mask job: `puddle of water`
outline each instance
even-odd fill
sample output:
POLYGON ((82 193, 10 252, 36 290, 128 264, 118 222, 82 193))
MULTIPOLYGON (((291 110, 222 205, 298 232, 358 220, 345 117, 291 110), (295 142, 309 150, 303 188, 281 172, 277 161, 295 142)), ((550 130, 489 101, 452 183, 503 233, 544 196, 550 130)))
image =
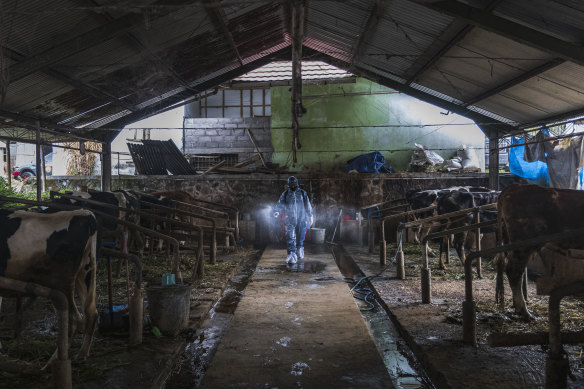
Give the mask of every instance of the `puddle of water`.
MULTIPOLYGON (((392 381, 397 389, 427 389, 434 387, 425 376, 412 366, 411 360, 417 365, 412 353, 406 347, 393 324, 385 311, 376 306, 376 309, 369 311, 361 311, 362 315, 369 328, 372 337, 382 357, 392 381)), ((357 280, 364 275, 358 266, 348 254, 342 248, 337 246, 332 248, 336 263, 344 277, 357 280)))
POLYGON ((295 264, 284 264, 277 267, 278 270, 290 272, 316 273, 320 273, 325 269, 326 265, 325 263, 318 261, 301 261, 295 264))

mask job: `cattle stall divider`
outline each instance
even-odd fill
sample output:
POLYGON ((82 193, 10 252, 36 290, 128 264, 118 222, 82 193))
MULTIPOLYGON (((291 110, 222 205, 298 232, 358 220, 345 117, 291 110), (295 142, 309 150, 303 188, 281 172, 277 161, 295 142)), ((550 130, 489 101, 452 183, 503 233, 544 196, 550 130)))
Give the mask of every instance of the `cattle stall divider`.
MULTIPOLYGON (((394 220, 398 220, 419 214, 424 212, 433 211, 437 206, 431 206, 421 209, 408 211, 386 216, 382 218, 380 226, 381 226, 380 235, 380 265, 383 266, 387 264, 387 259, 385 233, 385 223, 394 220)), ((403 236, 403 231, 399 227, 397 233, 398 252, 396 253, 397 259, 396 265, 397 277, 398 279, 405 280, 405 262, 403 248, 399 243, 403 236)), ((404 224, 401 222, 400 227, 404 224)))
POLYGON ((68 354, 69 339, 69 308, 66 296, 60 291, 46 287, 33 283, 29 283, 5 277, 0 276, 0 289, 11 290, 23 295, 32 295, 44 297, 50 299, 57 313, 58 328, 57 343, 56 360, 52 361, 51 367, 55 388, 72 389, 72 378, 71 361, 68 354))
MULTIPOLYGON (((233 211, 233 217, 235 226, 233 227, 235 230, 235 241, 239 243, 239 218, 240 212, 238 208, 233 206, 211 201, 199 199, 197 198, 193 198, 193 202, 194 201, 214 206, 226 209, 233 211)), ((193 204, 188 204, 191 205, 195 205, 193 204)))
MULTIPOLYGON (((430 234, 423 239, 422 246, 422 275, 421 273, 422 303, 431 304, 431 272, 428 259, 428 240, 436 238, 449 236, 454 233, 458 233, 472 230, 476 230, 476 244, 480 251, 480 228, 495 225, 495 220, 482 223, 474 223, 466 226, 449 229, 430 234)), ((434 224, 435 222, 445 220, 450 224, 452 218, 468 215, 468 213, 474 213, 477 221, 479 221, 479 214, 480 210, 486 210, 496 208, 497 204, 494 203, 435 216, 407 223, 400 225, 400 228, 416 227, 417 226, 421 227, 430 223, 434 224)), ((480 261, 477 261, 477 273, 480 277, 481 271, 480 261)), ((472 281, 472 272, 471 274, 471 283, 472 281)))
MULTIPOLYGON (((180 269, 179 246, 179 242, 174 238, 153 230, 138 225, 134 223, 119 219, 101 211, 90 209, 94 214, 98 215, 104 219, 109 220, 126 227, 131 230, 141 232, 146 235, 155 237, 165 241, 173 247, 172 271, 175 275, 176 279, 182 281, 182 275, 180 269)), ((62 193, 50 191, 51 200, 54 200, 56 196, 95 205, 102 207, 145 216, 151 216, 148 212, 139 211, 124 207, 115 206, 115 205, 62 193)), ((67 204, 61 204, 49 202, 37 202, 39 205, 56 208, 62 207, 66 209, 78 209, 83 205, 67 204)), ((11 202, 16 202, 27 203, 12 197, 11 202)), ((0 196, 1 201, 3 196, 0 196)))
MULTIPOLYGON (((374 243, 374 239, 375 233, 372 222, 373 222, 372 218, 378 216, 383 217, 383 212, 385 212, 406 207, 410 207, 405 198, 397 199, 373 204, 360 208, 359 212, 363 215, 366 211, 367 227, 367 231, 368 247, 369 253, 373 253, 374 243), (370 211, 372 208, 385 206, 387 205, 390 207, 382 208, 376 210, 370 211)), ((359 218, 362 220, 365 218, 359 218)), ((383 241, 384 239, 382 235, 383 241)))
MULTIPOLYGON (((209 221, 212 223, 212 241, 210 247, 210 260, 211 264, 216 264, 217 244, 217 231, 219 230, 227 232, 228 228, 220 229, 217 227, 215 218, 204 216, 190 212, 182 210, 153 203, 145 199, 140 200, 146 203, 151 207, 167 211, 173 213, 209 221)), ((200 226, 201 228, 204 226, 200 226)))
MULTIPOLYGON (((537 293, 541 295, 549 295, 549 311, 548 315, 549 327, 548 337, 549 351, 546 363, 546 380, 545 389, 567 388, 567 377, 569 373, 569 362, 565 355, 562 344, 584 343, 584 331, 578 332, 562 332, 560 320, 560 300, 566 296, 584 292, 584 286, 581 281, 572 280, 566 284, 562 284, 562 279, 557 279, 558 283, 553 283, 554 277, 544 277, 537 281, 537 293)), ((492 248, 469 254, 467 260, 469 261, 479 256, 490 255, 536 246, 546 243, 578 238, 584 235, 584 227, 568 231, 556 233, 541 237, 537 237, 492 248)), ((503 334, 491 334, 488 339, 490 347, 504 347, 524 345, 535 345, 542 344, 542 335, 536 334, 511 335, 503 334)), ((467 318, 463 315, 463 319, 472 320, 472 331, 469 327, 468 334, 463 334, 463 338, 468 338, 470 344, 476 344, 476 316, 467 318)), ((472 297, 472 284, 470 284, 470 293, 466 295, 466 304, 472 297)), ((463 330, 467 327, 463 321, 463 330)))

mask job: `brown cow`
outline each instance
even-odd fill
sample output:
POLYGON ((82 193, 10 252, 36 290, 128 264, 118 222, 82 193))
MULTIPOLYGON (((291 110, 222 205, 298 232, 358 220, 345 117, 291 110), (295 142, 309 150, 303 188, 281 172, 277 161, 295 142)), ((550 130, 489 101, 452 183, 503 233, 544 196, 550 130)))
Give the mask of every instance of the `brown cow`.
MULTIPOLYGON (((575 190, 546 188, 536 185, 522 185, 514 184, 504 189, 498 199, 498 213, 499 235, 503 237, 503 243, 519 242, 531 238, 540 237, 584 227, 584 192, 575 190)), ((498 279, 502 280, 502 271, 504 267, 512 290, 514 308, 526 320, 532 319, 531 315, 527 309, 522 290, 522 280, 529 259, 533 254, 538 254, 543 244, 508 252, 506 261, 501 261, 501 256, 497 259, 505 265, 499 267, 498 279)), ((561 248, 571 248, 584 249, 584 240, 580 238, 557 242, 561 248)), ((502 291, 498 287, 497 296, 502 296, 502 291)))

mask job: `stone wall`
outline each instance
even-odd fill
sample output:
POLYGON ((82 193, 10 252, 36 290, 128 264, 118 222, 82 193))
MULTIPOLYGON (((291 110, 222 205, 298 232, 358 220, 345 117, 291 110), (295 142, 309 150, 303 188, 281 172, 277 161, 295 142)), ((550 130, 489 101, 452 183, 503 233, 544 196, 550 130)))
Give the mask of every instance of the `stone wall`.
MULTIPOLYGON (((354 213, 359 208, 380 202, 402 198, 408 190, 417 189, 443 188, 453 186, 488 186, 488 178, 486 174, 480 173, 466 174, 440 173, 427 174, 421 173, 405 173, 384 175, 368 174, 306 175, 301 174, 297 175, 301 188, 307 190, 316 215, 316 226, 327 229, 327 240, 333 229, 341 207, 345 213, 354 213)), ((287 176, 253 174, 239 175, 209 175, 202 176, 123 176, 112 181, 112 189, 130 189, 142 191, 167 190, 183 190, 199 198, 235 206, 239 208, 242 215, 249 214, 252 220, 258 221, 258 232, 263 234, 260 224, 272 224, 270 207, 274 204, 285 189, 287 176)), ((83 186, 91 188, 99 188, 99 177, 74 178, 70 177, 52 177, 48 182, 49 187, 67 188, 76 190, 83 186)), ((501 176, 501 182, 512 181, 514 176, 509 174, 501 176)))

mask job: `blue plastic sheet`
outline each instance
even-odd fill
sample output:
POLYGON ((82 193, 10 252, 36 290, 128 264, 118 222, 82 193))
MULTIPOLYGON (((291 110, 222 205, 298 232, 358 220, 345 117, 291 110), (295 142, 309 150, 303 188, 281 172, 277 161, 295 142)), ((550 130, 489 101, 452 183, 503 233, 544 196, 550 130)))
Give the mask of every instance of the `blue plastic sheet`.
MULTIPOLYGON (((525 146, 517 146, 509 149, 509 166, 510 172, 520 177, 525 178, 528 182, 539 185, 549 187, 548 167, 546 163, 541 161, 529 162, 525 161, 524 158, 525 146)), ((525 143, 525 137, 520 138, 512 137, 511 142, 512 145, 525 143)))
POLYGON ((382 173, 393 172, 392 166, 385 167, 385 160, 383 156, 379 151, 369 153, 360 155, 348 161, 345 170, 347 172, 355 170, 361 173, 382 173))

